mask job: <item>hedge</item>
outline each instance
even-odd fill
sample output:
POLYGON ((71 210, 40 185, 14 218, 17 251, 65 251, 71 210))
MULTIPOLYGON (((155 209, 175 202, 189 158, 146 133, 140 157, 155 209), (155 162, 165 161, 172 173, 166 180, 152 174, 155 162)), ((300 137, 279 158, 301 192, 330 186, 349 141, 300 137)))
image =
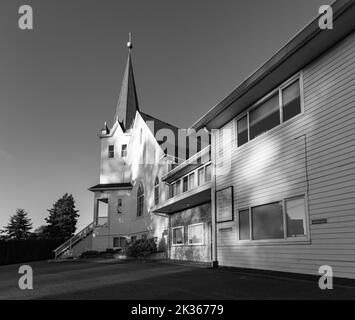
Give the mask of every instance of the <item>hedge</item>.
POLYGON ((49 259, 54 258, 53 250, 62 244, 65 241, 62 239, 33 239, 29 240, 14 240, 0 241, 0 265, 12 264, 32 261, 41 260, 45 260, 49 259))

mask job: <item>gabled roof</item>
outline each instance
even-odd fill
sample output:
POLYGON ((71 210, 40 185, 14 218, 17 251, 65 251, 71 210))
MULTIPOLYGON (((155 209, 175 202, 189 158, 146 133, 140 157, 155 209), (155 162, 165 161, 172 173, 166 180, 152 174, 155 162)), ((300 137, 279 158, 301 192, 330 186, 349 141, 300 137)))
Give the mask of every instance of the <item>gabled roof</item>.
POLYGON ((136 113, 139 109, 138 101, 135 83, 132 64, 131 57, 131 50, 129 50, 126 67, 124 74, 120 93, 116 109, 114 123, 117 119, 124 131, 130 128, 134 120, 136 113))

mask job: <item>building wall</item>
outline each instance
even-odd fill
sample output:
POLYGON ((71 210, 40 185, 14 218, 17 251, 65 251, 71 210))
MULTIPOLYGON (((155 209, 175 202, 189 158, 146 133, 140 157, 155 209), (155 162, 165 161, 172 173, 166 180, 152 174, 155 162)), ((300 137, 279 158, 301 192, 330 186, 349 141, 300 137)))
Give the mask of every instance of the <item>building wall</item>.
POLYGON ((175 213, 170 216, 170 235, 169 239, 170 254, 170 258, 178 260, 199 261, 207 262, 211 260, 211 231, 210 233, 211 225, 211 203, 206 203, 204 204, 175 213), (204 238, 204 245, 188 245, 188 226, 192 224, 200 223, 203 222, 204 238), (184 226, 184 245, 172 245, 172 228, 184 226))
POLYGON ((234 222, 217 223, 217 257, 220 265, 312 274, 318 274, 318 270, 321 265, 329 265, 333 267, 334 276, 355 278, 355 111, 355 32, 306 67, 303 71, 304 113, 275 128, 240 147, 236 148, 234 121, 229 122, 225 127, 232 131, 232 142, 223 146, 217 138, 216 154, 222 153, 231 155, 231 166, 220 170, 216 178, 216 190, 230 185, 234 186, 234 222), (300 242, 295 241, 254 243, 242 243, 238 241, 238 209, 276 201, 306 193, 308 200, 308 218, 309 238, 300 242), (327 219, 327 224, 312 224, 312 220, 327 219))

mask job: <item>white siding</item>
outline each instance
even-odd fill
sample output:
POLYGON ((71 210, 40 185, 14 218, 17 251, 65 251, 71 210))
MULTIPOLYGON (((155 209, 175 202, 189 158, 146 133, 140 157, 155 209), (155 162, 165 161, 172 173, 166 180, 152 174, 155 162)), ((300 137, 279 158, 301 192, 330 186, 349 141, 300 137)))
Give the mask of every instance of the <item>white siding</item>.
MULTIPOLYGON (((225 127, 233 130, 233 143, 226 144, 223 151, 224 155, 231 151, 232 166, 219 171, 225 174, 216 176, 216 186, 217 190, 230 185, 234 185, 234 206, 235 218, 234 222, 218 223, 217 230, 218 261, 220 265, 312 274, 317 274, 319 266, 327 264, 333 267, 334 276, 355 278, 355 116, 355 34, 353 33, 303 70, 304 113, 264 134, 239 148, 235 148, 234 121, 229 122, 225 127), (306 193, 308 194, 310 240, 299 243, 238 243, 237 239, 238 225, 236 209, 270 202, 306 193), (313 219, 327 219, 327 223, 315 225, 310 224, 313 219), (219 228, 233 227, 233 232, 218 232, 219 228)), ((217 158, 221 144, 217 143, 217 158)))

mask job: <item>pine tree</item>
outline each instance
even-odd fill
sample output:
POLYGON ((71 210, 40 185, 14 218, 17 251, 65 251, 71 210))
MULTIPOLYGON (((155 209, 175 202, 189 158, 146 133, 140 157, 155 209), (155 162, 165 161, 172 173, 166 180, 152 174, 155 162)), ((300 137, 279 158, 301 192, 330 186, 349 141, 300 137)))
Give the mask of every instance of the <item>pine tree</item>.
POLYGON ((52 209, 49 209, 49 217, 45 219, 48 224, 46 232, 50 238, 63 238, 67 239, 71 237, 74 233, 76 229, 77 218, 80 216, 77 214, 78 210, 75 210, 75 202, 72 195, 66 193, 53 205, 52 209))
POLYGON ((5 235, 5 239, 18 240, 23 240, 28 239, 31 235, 32 224, 31 219, 27 217, 28 213, 23 209, 17 209, 15 215, 11 216, 8 225, 4 228, 3 232, 5 235))

